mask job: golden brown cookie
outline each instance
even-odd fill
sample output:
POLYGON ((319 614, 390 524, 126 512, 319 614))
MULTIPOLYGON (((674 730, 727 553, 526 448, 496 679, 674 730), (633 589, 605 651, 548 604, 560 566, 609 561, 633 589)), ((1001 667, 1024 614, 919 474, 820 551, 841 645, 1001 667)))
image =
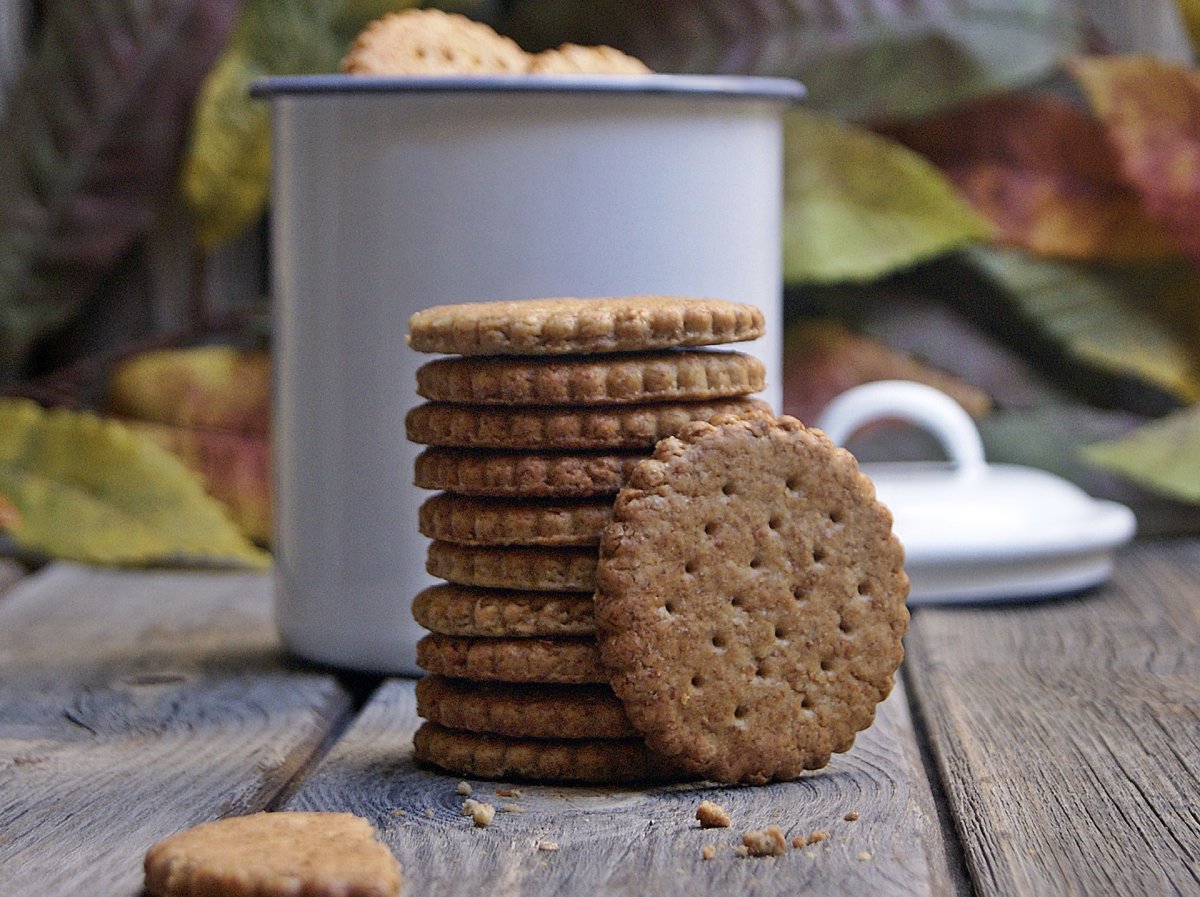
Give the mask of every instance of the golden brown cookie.
POLYGON ((566 43, 557 48, 533 54, 529 59, 528 70, 531 74, 650 74, 652 70, 637 58, 609 46, 588 46, 566 43))
POLYGON ((370 23, 355 39, 341 63, 342 72, 375 75, 446 75, 520 73, 528 67, 529 57, 516 43, 486 25, 463 16, 432 9, 406 10, 389 14, 370 23))
POLYGON ((524 498, 560 497, 582 497, 615 494, 640 460, 647 456, 647 452, 565 453, 536 453, 483 451, 445 448, 428 448, 415 461, 414 484, 421 488, 446 491, 464 495, 524 498))
POLYGON ((525 592, 466 586, 444 583, 424 589, 414 597, 412 611, 418 624, 435 633, 458 636, 507 637, 550 637, 592 635, 595 631, 593 596, 586 593, 543 592, 525 592))
POLYGON ((449 447, 537 451, 652 449, 660 439, 677 432, 693 420, 709 420, 719 415, 742 414, 769 409, 765 402, 748 398, 726 399, 600 407, 581 406, 561 407, 499 407, 431 402, 412 408, 406 417, 407 439, 417 443, 449 447))
POLYGON ((419 532, 432 539, 466 545, 583 546, 598 545, 602 529, 611 518, 612 498, 608 496, 596 498, 534 500, 477 498, 449 493, 439 493, 426 500, 419 510, 419 532))
POLYGON ((426 676, 416 683, 417 712, 422 718, 451 729, 526 738, 551 738, 572 739, 637 737, 620 703, 608 685, 553 685, 474 682, 437 676, 426 676))
POLYGON ((432 634, 422 638, 417 645, 417 664, 427 672, 448 677, 481 681, 576 684, 607 682, 594 638, 529 639, 511 638, 464 638, 432 634))
POLYGON ((902 547, 892 532, 892 515, 875 498, 873 486, 850 454, 791 417, 693 424, 659 444, 653 459, 640 464, 614 505, 614 519, 602 537, 596 594, 597 636, 613 688, 652 750, 686 769, 717 781, 758 783, 789 778, 827 763, 831 752, 848 750, 858 732, 872 723, 876 705, 888 694, 903 653, 901 641, 908 621, 902 547))
POLYGON ((589 547, 512 547, 464 546, 434 541, 429 546, 426 568, 430 575, 458 584, 503 589, 592 593, 594 589, 597 551, 589 547))
POLYGON ((394 897, 401 892, 401 867, 386 845, 376 840, 374 828, 367 820, 349 813, 317 812, 273 812, 221 819, 201 824, 152 845, 144 858, 145 891, 154 897, 207 897, 218 894, 230 897, 359 897, 394 897))
POLYGON ((656 295, 596 298, 552 298, 436 306, 417 312, 409 318, 409 343, 417 351, 464 355, 538 355, 583 354, 653 350, 681 346, 704 346, 756 339, 764 333, 764 317, 758 308, 725 300, 656 295))
POLYGON ((683 780, 686 776, 650 753, 640 739, 580 740, 524 739, 457 731, 426 722, 414 734, 414 759, 455 774, 487 779, 509 779, 588 784, 609 784, 683 780))
POLYGON ((652 402, 707 400, 745 396, 765 388, 765 368, 758 359, 740 352, 724 350, 669 350, 665 351, 598 356, 561 356, 534 359, 522 356, 482 358, 476 357, 451 357, 436 359, 421 366, 416 373, 418 394, 429 400, 471 404, 527 405, 604 405, 652 402))

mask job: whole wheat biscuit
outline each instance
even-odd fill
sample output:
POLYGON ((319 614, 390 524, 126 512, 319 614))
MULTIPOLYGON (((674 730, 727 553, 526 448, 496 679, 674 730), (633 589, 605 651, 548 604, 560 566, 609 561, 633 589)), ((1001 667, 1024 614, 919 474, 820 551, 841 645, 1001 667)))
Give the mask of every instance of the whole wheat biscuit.
POLYGON ((548 453, 490 452, 435 447, 424 450, 415 461, 414 483, 417 487, 474 496, 541 498, 546 497, 581 497, 616 494, 638 462, 648 453, 548 453))
POLYGON ((652 70, 640 60, 610 46, 582 46, 577 44, 565 43, 556 48, 534 54, 529 58, 528 71, 532 74, 650 74, 652 70))
POLYGON ((432 539, 466 545, 581 546, 598 545, 602 529, 611 518, 612 497, 555 500, 485 499, 440 492, 426 500, 418 510, 419 532, 432 539))
POLYGON ((526 71, 530 57, 512 40, 499 34, 485 24, 460 15, 432 9, 405 10, 388 14, 368 24, 351 45, 341 64, 342 72, 357 74, 384 75, 443 75, 517 73, 526 71))
POLYGON ((551 738, 572 739, 637 737, 620 703, 608 685, 554 685, 475 682, 430 675, 416 682, 417 713, 422 718, 451 729, 526 738, 551 738))
POLYGON ((432 634, 424 637, 417 643, 417 664, 428 673, 460 679, 525 683, 585 684, 607 682, 595 640, 591 637, 551 639, 529 638, 464 638, 432 634))
POLYGON ((764 333, 764 317, 758 308, 725 300, 655 295, 595 298, 552 298, 436 306, 415 313, 409 320, 409 344, 417 351, 464 355, 539 355, 584 354, 655 350, 679 346, 704 346, 756 339, 764 333))
POLYGON ((742 414, 769 409, 765 402, 748 398, 727 399, 599 407, 579 406, 557 407, 499 407, 431 402, 412 408, 406 416, 407 439, 417 443, 448 447, 537 451, 558 450, 592 450, 651 449, 665 436, 672 435, 693 420, 709 420, 719 415, 742 414))
POLYGON ((684 780, 686 776, 648 751, 641 739, 577 740, 524 739, 457 731, 426 722, 414 734, 414 759, 455 774, 487 779, 510 779, 587 784, 611 784, 684 780))
POLYGON ((530 405, 603 405, 670 401, 687 401, 737 397, 760 391, 765 387, 765 368, 755 357, 731 350, 678 350, 598 356, 561 356, 533 359, 521 356, 481 358, 477 357, 450 357, 431 360, 417 369, 417 393, 428 400, 469 404, 530 405))
POLYGON ((641 463, 618 498, 601 544, 596 601, 598 639, 614 690, 651 748, 676 764, 718 781, 762 782, 790 778, 827 763, 830 753, 850 748, 856 733, 872 723, 876 704, 887 695, 903 653, 908 583, 889 511, 875 499, 873 486, 850 454, 793 418, 763 418, 691 425, 659 445, 652 460, 641 463))
POLYGON ((156 897, 206 897, 217 894, 233 897, 293 897, 299 893, 311 897, 394 897, 401 892, 401 867, 386 845, 375 839, 375 830, 367 820, 349 813, 315 812, 269 812, 205 822, 152 845, 144 858, 145 892, 156 897))
POLYGON ((434 541, 429 546, 426 568, 430 575, 462 585, 521 590, 575 592, 590 593, 594 590, 597 553, 593 547, 516 547, 462 546, 451 543, 434 541))
POLYGON ((584 593, 512 591, 443 583, 424 589, 413 598, 412 612, 417 623, 432 632, 446 635, 496 637, 551 637, 591 635, 596 631, 592 595, 584 593))

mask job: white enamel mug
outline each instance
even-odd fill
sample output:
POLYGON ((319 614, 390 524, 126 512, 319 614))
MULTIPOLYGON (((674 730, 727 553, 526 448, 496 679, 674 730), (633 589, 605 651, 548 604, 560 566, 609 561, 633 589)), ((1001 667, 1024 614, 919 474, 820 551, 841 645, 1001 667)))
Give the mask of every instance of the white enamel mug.
POLYGON ((796 82, 775 79, 676 75, 607 77, 386 78, 319 76, 264 79, 254 90, 272 103, 275 154, 271 236, 276 368, 275 440, 277 621, 284 643, 299 656, 334 665, 386 673, 416 673, 415 643, 423 633, 411 618, 411 598, 434 581, 424 571, 427 542, 417 531, 417 512, 426 495, 412 485, 417 447, 405 441, 404 415, 416 403, 415 370, 428 359, 405 347, 407 320, 414 311, 436 304, 516 298, 664 293, 714 297, 755 304, 765 312, 768 338, 735 347, 759 355, 767 367, 769 401, 779 407, 781 376, 781 299, 782 111, 804 92, 796 82))

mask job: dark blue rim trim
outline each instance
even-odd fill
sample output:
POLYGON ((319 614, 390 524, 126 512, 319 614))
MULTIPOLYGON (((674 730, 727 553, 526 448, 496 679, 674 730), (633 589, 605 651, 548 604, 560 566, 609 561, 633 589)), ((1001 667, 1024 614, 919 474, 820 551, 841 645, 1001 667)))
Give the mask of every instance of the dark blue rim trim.
POLYGON ((606 76, 600 75, 553 75, 419 76, 376 76, 328 74, 320 75, 276 76, 257 79, 251 86, 251 95, 258 97, 319 94, 427 93, 433 92, 478 93, 581 93, 679 95, 744 99, 764 99, 790 103, 800 100, 806 93, 803 84, 789 79, 743 76, 668 74, 606 76))

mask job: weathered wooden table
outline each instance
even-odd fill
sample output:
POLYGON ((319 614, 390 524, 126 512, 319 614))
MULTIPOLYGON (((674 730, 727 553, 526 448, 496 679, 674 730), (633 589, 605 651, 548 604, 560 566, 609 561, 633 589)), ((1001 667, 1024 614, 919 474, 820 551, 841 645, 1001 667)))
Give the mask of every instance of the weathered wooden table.
MULTIPOLYGON (((411 681, 340 676, 290 660, 280 650, 270 621, 270 577, 246 574, 112 571, 57 564, 23 577, 0 567, 0 895, 134 895, 140 891, 142 855, 154 840, 200 821, 267 808, 350 810, 370 818, 406 868, 406 895, 481 894, 871 894, 1087 895, 1200 893, 1200 540, 1136 544, 1120 554, 1115 581, 1087 595, 1017 606, 922 609, 914 614, 902 677, 871 728, 847 755, 798 782, 757 788, 697 786, 625 790, 521 786, 520 798, 494 798, 524 811, 501 813, 483 830, 461 815, 455 779, 415 767, 409 754, 416 721, 411 681), (790 837, 823 830, 828 839, 774 858, 737 858, 732 849, 743 830, 777 823, 790 837), (692 814, 705 796, 724 804, 735 820, 730 830, 701 831, 692 814), (701 848, 717 844, 716 858, 703 860, 701 848), (536 849, 544 839, 558 842, 557 852, 536 849)), ((475 782, 477 796, 491 799, 499 785, 475 782)))

